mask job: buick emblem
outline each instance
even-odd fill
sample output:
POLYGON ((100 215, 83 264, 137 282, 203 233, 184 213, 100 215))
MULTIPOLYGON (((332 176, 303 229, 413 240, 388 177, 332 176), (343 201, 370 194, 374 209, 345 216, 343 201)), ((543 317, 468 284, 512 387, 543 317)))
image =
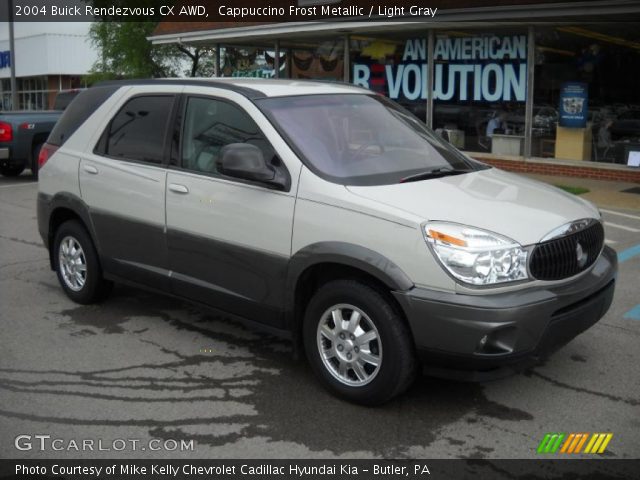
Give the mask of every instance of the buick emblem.
POLYGON ((582 245, 578 242, 577 241, 576 248, 576 253, 577 263, 579 267, 579 268, 583 268, 587 262, 588 256, 583 249, 582 245))

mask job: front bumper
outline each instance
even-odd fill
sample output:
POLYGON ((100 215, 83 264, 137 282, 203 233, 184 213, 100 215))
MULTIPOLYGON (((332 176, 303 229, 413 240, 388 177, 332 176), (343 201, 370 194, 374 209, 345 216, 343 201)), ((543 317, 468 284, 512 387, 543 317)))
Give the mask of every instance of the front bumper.
POLYGON ((532 365, 562 346, 597 322, 606 313, 612 302, 617 272, 617 255, 611 248, 605 246, 603 252, 590 270, 573 281, 560 285, 524 289, 505 293, 482 295, 465 295, 415 288, 407 292, 394 292, 408 319, 418 352, 428 372, 434 375, 478 380, 502 376, 532 365))

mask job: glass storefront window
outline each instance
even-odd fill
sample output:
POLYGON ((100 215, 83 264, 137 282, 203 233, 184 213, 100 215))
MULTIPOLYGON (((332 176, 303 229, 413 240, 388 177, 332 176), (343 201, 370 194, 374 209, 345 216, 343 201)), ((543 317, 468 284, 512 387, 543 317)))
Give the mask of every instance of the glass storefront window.
MULTIPOLYGON (((48 98, 50 92, 47 87, 47 76, 38 76, 34 77, 16 78, 16 85, 18 92, 18 109, 23 110, 44 110, 48 108, 48 98)), ((3 79, 0 85, 0 110, 12 110, 11 90, 10 79, 3 79)))
POLYGON ((487 151, 498 154, 523 155, 524 139, 527 72, 527 35, 525 30, 496 29, 489 31, 482 30, 444 31, 436 33, 434 48, 434 105, 433 128, 457 147, 473 151, 487 151))
POLYGON ((228 77, 247 77, 270 78, 274 76, 273 62, 271 57, 271 64, 263 49, 252 47, 243 47, 227 46, 221 49, 221 76, 228 77))
POLYGON ((546 27, 536 28, 536 58, 532 152, 534 156, 545 156, 623 164, 628 164, 629 152, 640 151, 640 94, 637 87, 637 79, 640 73, 640 35, 637 24, 617 23, 546 27))
MULTIPOLYGON (((519 154, 523 143, 527 72, 527 35, 521 30, 471 31, 438 31, 434 46, 434 106, 433 127, 437 132, 457 147, 468 150, 492 150, 491 142, 487 137, 488 124, 492 122, 491 133, 510 134, 517 144, 515 155, 519 154)), ((352 82, 370 89, 395 100, 422 120, 426 121, 428 60, 427 55, 427 36, 422 32, 370 36, 360 35, 352 37, 352 82)))
MULTIPOLYGON (((461 29, 447 28, 434 30, 433 77, 433 130, 462 150, 517 156, 547 157, 628 164, 630 152, 640 152, 640 93, 636 86, 640 73, 640 23, 600 23, 584 25, 534 25, 536 52, 528 52, 528 26, 488 26, 461 29), (531 138, 526 138, 527 81, 531 67, 535 70, 531 124, 531 138), (532 151, 524 152, 528 139, 532 151), (536 65, 527 64, 530 56, 536 65)), ((332 38, 289 37, 280 41, 280 77, 340 81, 347 77, 349 81, 392 99, 406 108, 422 121, 427 119, 429 60, 427 56, 429 30, 423 24, 410 22, 403 26, 341 33, 332 38), (350 40, 348 73, 344 71, 344 39, 348 33, 350 40)), ((261 48, 224 46, 223 76, 274 77, 274 47, 264 42, 261 48)))
POLYGON ((352 35, 351 40, 351 80, 354 84, 362 86, 387 97, 399 103, 424 121, 426 117, 426 74, 427 70, 426 49, 426 37, 417 33, 413 35, 400 34, 370 35, 352 35))
POLYGON ((289 64, 290 78, 299 79, 311 79, 327 81, 342 81, 344 77, 344 40, 339 37, 332 39, 307 40, 300 42, 296 42, 296 45, 291 47, 291 59, 289 64))

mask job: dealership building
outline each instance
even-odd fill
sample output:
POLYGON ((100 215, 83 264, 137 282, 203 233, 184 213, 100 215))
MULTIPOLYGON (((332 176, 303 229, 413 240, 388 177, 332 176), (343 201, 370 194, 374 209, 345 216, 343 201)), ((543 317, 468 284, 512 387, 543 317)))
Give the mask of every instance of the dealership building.
POLYGON ((11 59, 8 23, 0 24, 0 110, 11 110, 11 62, 14 61, 18 99, 18 109, 31 110, 40 110, 52 108, 57 91, 79 88, 83 86, 82 77, 88 73, 97 57, 88 37, 89 23, 81 22, 58 23, 54 22, 16 22, 14 26, 15 30, 15 58, 11 59))
MULTIPOLYGON (((300 21, 275 23, 219 22, 161 22, 150 39, 155 45, 176 43, 205 46, 216 52, 216 75, 223 76, 311 79, 348 82, 359 85, 399 102, 453 144, 490 163, 515 171, 548 173, 640 182, 640 65, 640 2, 634 0, 555 1, 551 0, 431 0, 428 5, 438 13, 419 22, 413 17, 379 18, 368 22, 348 18, 323 22, 300 21)), ((298 5, 349 5, 355 2, 298 0, 298 5)), ((272 1, 273 6, 292 3, 272 1)))

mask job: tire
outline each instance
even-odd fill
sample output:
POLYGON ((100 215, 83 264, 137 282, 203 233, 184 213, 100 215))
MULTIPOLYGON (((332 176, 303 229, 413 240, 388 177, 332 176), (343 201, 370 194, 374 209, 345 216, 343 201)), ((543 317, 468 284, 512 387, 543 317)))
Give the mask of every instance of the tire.
POLYGON ((0 167, 0 174, 1 174, 6 177, 15 177, 19 175, 23 172, 24 168, 24 166, 4 166, 0 167))
POLYGON ((93 243, 88 233, 82 224, 76 220, 70 220, 60 225, 55 234, 53 251, 54 265, 60 284, 69 298, 78 304, 89 304, 98 302, 105 299, 113 284, 103 279, 101 266, 93 243))
POLYGON ((38 172, 39 168, 38 163, 38 159, 40 151, 43 145, 42 143, 33 146, 32 150, 31 165, 31 169, 33 177, 36 179, 38 178, 38 172))
POLYGON ((306 354, 312 369, 326 389, 349 401, 365 405, 379 405, 402 393, 410 386, 416 375, 417 365, 412 336, 401 314, 384 294, 368 284, 358 281, 345 279, 330 282, 319 288, 312 298, 305 312, 303 323, 303 338, 306 354), (335 317, 344 319, 340 328, 334 321, 335 317))

